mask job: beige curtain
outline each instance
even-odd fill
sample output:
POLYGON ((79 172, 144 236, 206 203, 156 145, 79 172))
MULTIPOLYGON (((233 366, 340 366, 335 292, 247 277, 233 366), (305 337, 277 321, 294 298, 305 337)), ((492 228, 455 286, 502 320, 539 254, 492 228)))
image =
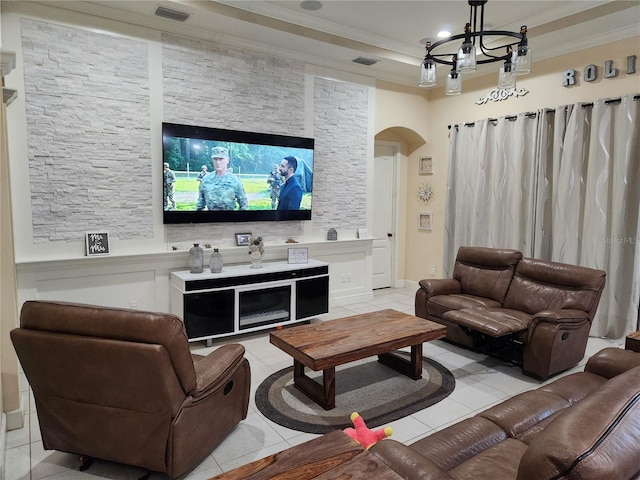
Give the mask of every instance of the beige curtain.
POLYGON ((632 94, 615 101, 599 100, 592 105, 578 105, 556 110, 556 127, 566 125, 566 131, 558 155, 559 165, 553 179, 551 259, 559 261, 599 268, 607 272, 607 283, 591 329, 591 335, 618 338, 638 329, 638 315, 640 288, 640 138, 639 130, 640 103, 632 94))
POLYGON ((471 124, 459 124, 451 131, 451 148, 445 226, 445 274, 450 277, 458 248, 463 245, 514 248, 531 255, 535 211, 533 207, 536 193, 537 115, 522 114, 515 116, 481 120, 471 124))
POLYGON ((580 104, 540 111, 534 115, 522 115, 459 125, 452 131, 445 228, 445 273, 450 276, 458 246, 471 245, 519 249, 527 256, 602 269, 607 272, 607 282, 590 335, 618 338, 639 329, 640 281, 640 146, 639 124, 640 104, 637 96, 629 95, 613 101, 603 99, 588 105, 580 104))

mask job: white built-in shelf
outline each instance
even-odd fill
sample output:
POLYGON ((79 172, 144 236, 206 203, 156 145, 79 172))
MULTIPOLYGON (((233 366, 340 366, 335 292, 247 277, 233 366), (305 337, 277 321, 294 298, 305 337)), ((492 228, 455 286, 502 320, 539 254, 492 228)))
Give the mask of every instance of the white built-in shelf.
POLYGON ((6 106, 7 105, 11 104, 17 97, 17 90, 4 87, 2 88, 3 98, 3 102, 6 106))
POLYGON ((2 81, 3 103, 8 105, 12 102, 17 98, 17 90, 4 87, 4 76, 8 75, 15 67, 16 63, 16 57, 15 52, 10 52, 0 51, 0 72, 2 76, 2 81))
POLYGON ((0 65, 2 76, 6 76, 15 68, 16 62, 16 56, 15 52, 0 51, 0 65))

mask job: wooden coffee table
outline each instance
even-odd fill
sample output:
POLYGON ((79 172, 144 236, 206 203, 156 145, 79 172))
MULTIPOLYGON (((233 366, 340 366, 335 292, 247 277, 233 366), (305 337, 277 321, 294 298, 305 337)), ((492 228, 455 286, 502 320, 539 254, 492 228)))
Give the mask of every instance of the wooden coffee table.
POLYGON ((404 374, 415 380, 422 378, 422 343, 446 336, 446 326, 394 310, 388 309, 379 311, 270 332, 270 342, 293 357, 294 385, 326 410, 335 408, 335 366, 377 355, 379 362, 404 374), (321 384, 308 377, 305 373, 305 367, 323 372, 321 384), (407 360, 391 352, 407 346, 411 346, 411 358, 407 360))
POLYGON ((214 477, 208 480, 266 480, 270 479, 313 480, 335 480, 339 479, 362 480, 399 480, 403 478, 388 467, 377 457, 364 448, 341 431, 337 430, 315 439, 261 459, 214 477))

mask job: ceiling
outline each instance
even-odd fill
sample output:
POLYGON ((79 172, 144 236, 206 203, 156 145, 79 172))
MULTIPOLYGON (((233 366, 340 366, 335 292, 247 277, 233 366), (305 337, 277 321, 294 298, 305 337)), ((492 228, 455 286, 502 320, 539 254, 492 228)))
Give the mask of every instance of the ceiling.
MULTIPOLYGON (((224 0, 59 1, 61 0, 39 2, 156 29, 202 38, 283 57, 301 60, 312 64, 408 85, 416 85, 420 64, 425 54, 424 39, 434 40, 437 32, 446 28, 454 34, 460 34, 469 17, 469 6, 466 0, 433 1, 375 0, 323 0, 319 10, 304 10, 299 0, 256 1, 224 0), (159 17, 154 14, 159 5, 191 15, 184 23, 159 17), (378 61, 371 67, 352 62, 357 56, 378 61)), ((519 31, 521 25, 527 25, 529 41, 536 61, 640 34, 640 0, 591 1, 587 0, 557 1, 536 0, 512 1, 489 0, 485 7, 485 22, 494 30, 519 31)), ((494 64, 480 68, 478 74, 489 73, 498 69, 494 64)))

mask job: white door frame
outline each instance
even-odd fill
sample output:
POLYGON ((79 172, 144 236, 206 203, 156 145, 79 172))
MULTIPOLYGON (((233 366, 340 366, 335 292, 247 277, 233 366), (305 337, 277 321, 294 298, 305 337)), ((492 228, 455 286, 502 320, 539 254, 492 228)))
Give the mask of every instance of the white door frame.
POLYGON ((384 141, 375 140, 374 145, 388 146, 393 147, 393 203, 392 207, 393 215, 393 235, 390 278, 391 280, 391 288, 400 288, 404 286, 404 280, 398 278, 399 236, 400 227, 399 218, 399 206, 400 202, 396 201, 400 191, 400 181, 398 173, 401 156, 400 154, 401 146, 400 142, 384 141))

